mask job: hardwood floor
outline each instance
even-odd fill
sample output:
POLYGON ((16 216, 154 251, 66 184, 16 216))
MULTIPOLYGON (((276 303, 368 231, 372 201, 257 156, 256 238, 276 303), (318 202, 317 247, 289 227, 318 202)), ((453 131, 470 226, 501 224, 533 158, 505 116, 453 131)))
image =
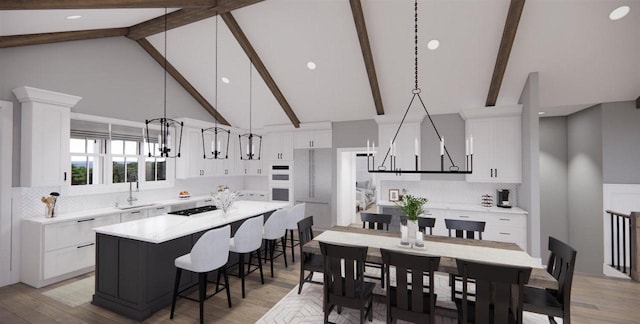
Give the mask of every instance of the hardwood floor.
MULTIPOLYGON (((88 277, 86 275, 40 289, 35 289, 21 283, 0 288, 0 323, 134 323, 134 321, 88 303, 73 307, 46 296, 41 293, 88 277)), ((285 269, 281 257, 275 264, 275 277, 271 278, 267 267, 265 267, 265 285, 260 284, 258 271, 253 273, 246 279, 247 298, 241 299, 240 278, 230 277, 231 292, 233 307, 228 309, 225 294, 221 293, 209 299, 205 306, 205 322, 236 323, 252 323, 256 321, 292 289, 297 285, 299 277, 299 258, 296 252, 296 263, 285 269)), ((577 275, 574 279, 572 303, 572 322, 577 323, 640 323, 640 283, 624 280, 577 275)), ((157 312, 143 323, 196 323, 198 319, 198 304, 187 300, 178 300, 174 320, 169 320, 169 306, 157 312)))

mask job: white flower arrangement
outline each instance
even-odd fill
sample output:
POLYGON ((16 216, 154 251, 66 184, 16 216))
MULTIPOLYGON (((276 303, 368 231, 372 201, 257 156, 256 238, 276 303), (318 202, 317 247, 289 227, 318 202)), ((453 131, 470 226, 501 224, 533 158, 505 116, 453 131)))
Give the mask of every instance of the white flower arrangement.
POLYGON ((225 214, 226 214, 230 207, 233 201, 238 197, 238 193, 227 190, 223 190, 225 191, 221 191, 214 193, 212 193, 211 196, 215 205, 219 208, 222 209, 225 214))

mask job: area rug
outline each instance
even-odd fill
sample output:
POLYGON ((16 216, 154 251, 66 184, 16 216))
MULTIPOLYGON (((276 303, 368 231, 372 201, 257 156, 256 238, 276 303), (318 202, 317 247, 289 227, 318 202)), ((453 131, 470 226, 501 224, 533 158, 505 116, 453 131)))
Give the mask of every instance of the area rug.
MULTIPOLYGON (((263 324, 308 323, 323 323, 324 317, 322 306, 322 302, 323 292, 322 285, 305 283, 302 290, 302 294, 298 295, 298 286, 295 287, 264 315, 255 323, 263 324)), ((448 276, 444 275, 438 275, 434 278, 436 289, 438 307, 451 308, 455 308, 455 306, 450 300, 450 291, 448 285, 448 276)), ((330 322, 339 324, 356 323, 360 323, 360 311, 344 308, 341 315, 334 310, 329 317, 330 322)), ((374 298, 373 313, 373 324, 386 323, 386 306, 383 298, 374 298)), ((523 322, 534 324, 549 324, 548 317, 541 315, 527 312, 523 312, 523 322)), ((441 324, 453 324, 457 323, 457 319, 443 316, 436 316, 436 323, 441 324)), ((322 281, 322 274, 314 274, 314 281, 322 281)), ((376 288, 375 294, 385 293, 380 288, 376 288)), ((557 323, 562 323, 562 319, 556 318, 557 323)), ((402 321, 398 321, 398 323, 407 323, 402 321)))
POLYGON ((91 301, 95 288, 95 276, 92 275, 88 277, 41 293, 48 297, 70 306, 75 307, 91 301))

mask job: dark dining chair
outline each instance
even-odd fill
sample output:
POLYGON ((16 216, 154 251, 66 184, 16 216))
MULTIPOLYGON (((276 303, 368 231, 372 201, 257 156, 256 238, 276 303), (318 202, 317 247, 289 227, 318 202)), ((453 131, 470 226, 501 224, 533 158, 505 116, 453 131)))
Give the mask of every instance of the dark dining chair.
POLYGON ((365 261, 368 249, 366 246, 348 246, 336 245, 320 242, 320 247, 323 258, 323 271, 324 275, 323 300, 324 323, 328 323, 329 314, 337 305, 337 311, 340 315, 343 307, 360 310, 360 322, 364 324, 364 320, 367 314, 370 322, 373 318, 372 308, 374 283, 364 281, 364 273, 365 261))
POLYGON ((387 323, 395 323, 397 319, 418 323, 435 323, 435 308, 437 296, 433 290, 428 287, 434 287, 434 272, 439 268, 440 257, 408 254, 384 249, 380 249, 385 266, 387 278, 387 292, 386 296, 387 314, 387 323), (393 278, 389 270, 392 266, 395 267, 395 278, 393 278), (395 286, 391 286, 392 279, 395 279, 395 286), (425 284, 425 277, 428 277, 428 284, 425 284), (410 275, 411 281, 407 280, 410 275))
MULTIPOLYGON (((365 228, 366 223, 369 229, 384 230, 389 231, 389 224, 391 223, 392 215, 390 214, 363 213, 362 213, 361 212, 362 228, 365 228)), ((365 277, 368 278, 380 280, 382 287, 385 287, 385 280, 384 265, 382 264, 367 262, 365 266, 381 270, 380 271, 380 277, 367 274, 365 274, 365 277)))
MULTIPOLYGON (((460 238, 477 239, 482 240, 482 233, 484 232, 486 223, 483 221, 472 221, 452 219, 445 219, 445 225, 448 230, 449 237, 452 237, 452 230, 456 237, 460 238)), ((462 291, 456 290, 456 282, 461 282, 461 277, 451 274, 450 273, 449 283, 451 287, 451 300, 454 301, 457 294, 461 294, 462 291)), ((469 283, 473 283, 473 280, 469 280, 469 283)))
POLYGON ((420 231, 426 234, 426 228, 429 228, 429 235, 433 235, 433 227, 434 229, 436 219, 435 218, 427 217, 419 217, 418 220, 418 226, 420 231))
POLYGON ((318 284, 322 284, 322 282, 317 282, 312 280, 314 272, 322 272, 323 270, 322 256, 316 254, 303 252, 303 246, 310 241, 313 240, 313 232, 312 228, 313 224, 313 217, 310 216, 303 219, 297 223, 299 238, 300 260, 301 258, 300 267, 300 277, 298 294, 300 294, 304 283, 307 282, 318 284), (310 273, 306 276, 304 275, 305 271, 310 273))
POLYGON ((523 295, 524 285, 528 282, 532 269, 528 267, 520 267, 470 261, 461 259, 456 259, 458 273, 463 277, 462 299, 455 299, 458 316, 458 323, 493 323, 498 324, 523 323, 522 313, 523 309, 523 295), (467 283, 470 278, 474 278, 476 287, 475 300, 470 300, 467 290, 467 283))
POLYGON ((524 290, 524 310, 536 313, 548 315, 550 323, 556 323, 554 317, 562 317, 565 324, 570 323, 570 312, 571 290, 577 251, 565 243, 550 236, 548 244, 548 248, 551 253, 547 265, 547 270, 558 282, 558 290, 544 289, 526 286, 524 290))

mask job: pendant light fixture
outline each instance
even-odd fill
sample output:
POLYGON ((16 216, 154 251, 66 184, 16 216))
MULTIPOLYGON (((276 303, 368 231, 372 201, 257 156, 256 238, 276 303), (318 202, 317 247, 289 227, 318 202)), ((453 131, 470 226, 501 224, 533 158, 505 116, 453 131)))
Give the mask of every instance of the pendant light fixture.
MULTIPOLYGON (((203 155, 204 159, 228 159, 228 153, 230 134, 230 130, 227 130, 218 126, 216 117, 214 118, 215 126, 201 130, 203 147, 203 155), (208 142, 206 137, 211 136, 210 143, 210 150, 208 155, 207 150, 207 146, 208 142)), ((218 93, 218 20, 218 16, 216 13, 216 24, 215 63, 215 107, 218 107, 217 103, 218 93)))
POLYGON ((440 134, 420 95, 421 91, 418 80, 418 1, 415 0, 414 5, 415 28, 414 29, 414 59, 415 65, 414 70, 415 86, 412 90, 413 95, 410 102, 398 127, 381 164, 377 166, 375 164, 375 141, 370 148, 368 140, 367 143, 367 164, 368 172, 373 173, 390 173, 399 174, 406 173, 429 174, 471 174, 473 171, 473 139, 472 137, 466 141, 465 165, 465 170, 461 170, 454 162, 444 143, 444 139, 440 134), (418 141, 416 138, 414 143, 415 149, 414 156, 408 158, 415 161, 415 170, 405 170, 398 168, 397 163, 396 140, 402 126, 408 113, 411 108, 413 103, 417 97, 434 130, 440 143, 440 170, 421 170, 419 164, 419 154, 418 141), (445 153, 451 165, 445 171, 445 153), (388 167, 385 163, 389 160, 388 167))
POLYGON ((148 157, 173 158, 180 157, 181 145, 182 139, 183 123, 167 117, 167 30, 167 8, 165 8, 164 23, 164 61, 163 65, 164 73, 164 102, 163 117, 153 119, 145 121, 146 127, 146 140, 148 147, 148 157), (176 150, 174 150, 171 135, 173 133, 177 135, 176 150), (152 126, 150 131, 150 125, 159 125, 159 134, 155 127, 152 126), (154 150, 153 143, 157 144, 154 150))
POLYGON ((252 133, 252 77, 252 63, 251 59, 249 63, 250 71, 250 84, 249 91, 250 89, 250 94, 249 98, 250 102, 249 106, 250 110, 249 115, 249 133, 239 135, 240 152, 241 152, 240 156, 241 160, 260 160, 261 152, 262 136, 252 133))

